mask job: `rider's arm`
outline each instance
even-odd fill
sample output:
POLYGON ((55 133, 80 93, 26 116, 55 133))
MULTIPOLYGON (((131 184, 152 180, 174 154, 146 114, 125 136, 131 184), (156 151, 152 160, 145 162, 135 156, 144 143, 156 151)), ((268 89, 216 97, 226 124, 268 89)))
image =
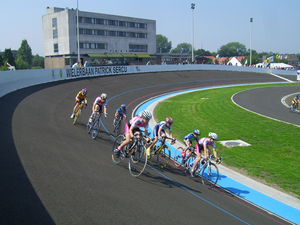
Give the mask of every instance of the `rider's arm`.
POLYGON ((162 128, 160 127, 159 126, 158 133, 158 139, 159 139, 163 138, 161 136, 161 132, 162 128))
POLYGON ((169 131, 170 138, 174 139, 173 138, 173 136, 172 131, 169 131))
POLYGON ((217 159, 217 155, 216 148, 213 148, 213 153, 215 158, 217 159))

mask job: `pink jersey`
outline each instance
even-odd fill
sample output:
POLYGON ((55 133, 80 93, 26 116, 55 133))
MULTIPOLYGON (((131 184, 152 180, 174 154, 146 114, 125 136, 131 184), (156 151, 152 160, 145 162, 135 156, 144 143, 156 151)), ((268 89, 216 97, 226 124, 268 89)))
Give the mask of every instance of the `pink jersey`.
POLYGON ((126 122, 125 130, 125 134, 128 134, 129 132, 129 128, 128 124, 130 124, 130 127, 131 125, 134 129, 138 129, 140 127, 144 127, 145 130, 148 130, 148 124, 143 123, 143 118, 139 117, 136 117, 132 118, 127 124, 126 122))
POLYGON ((198 145, 196 145, 196 149, 197 153, 200 153, 200 149, 202 151, 204 149, 203 146, 209 146, 209 145, 213 147, 214 148, 216 147, 216 143, 215 142, 211 142, 210 139, 211 138, 202 138, 198 141, 198 145))

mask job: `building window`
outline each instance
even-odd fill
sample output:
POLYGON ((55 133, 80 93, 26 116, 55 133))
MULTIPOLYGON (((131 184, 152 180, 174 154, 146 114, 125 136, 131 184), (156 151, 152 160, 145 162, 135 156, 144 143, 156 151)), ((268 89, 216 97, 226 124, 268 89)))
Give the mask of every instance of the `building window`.
POLYGON ((128 23, 128 27, 136 27, 136 23, 132 22, 128 22, 127 25, 128 23))
POLYGON ((79 47, 82 49, 107 49, 107 44, 103 43, 80 43, 79 47))
POLYGON ((118 36, 122 37, 126 37, 126 32, 123 32, 119 31, 118 34, 118 36))
POLYGON ((117 25, 122 26, 126 27, 126 22, 124 21, 119 21, 119 24, 117 25))
POLYGON ((103 30, 97 30, 97 34, 96 32, 97 35, 105 36, 105 31, 103 30))
POLYGON ((148 46, 146 45, 134 45, 130 44, 129 47, 129 52, 147 52, 148 50, 148 46))
POLYGON ((71 64, 71 59, 69 58, 65 58, 65 66, 70 66, 71 64))
POLYGON ((139 28, 147 29, 145 28, 147 28, 147 24, 143 23, 139 23, 139 28))
POLYGON ((108 31, 108 36, 116 36, 117 34, 117 32, 115 31, 108 31))
POLYGON ((147 34, 145 33, 137 33, 137 37, 140 38, 147 38, 147 34))
POLYGON ((136 33, 132 32, 127 32, 127 37, 136 37, 136 33))
POLYGON ((54 52, 58 52, 58 44, 54 44, 54 52))
POLYGON ((84 34, 88 35, 92 35, 92 30, 90 29, 85 29, 84 32, 84 34))
POLYGON ((52 18, 52 27, 57 27, 57 18, 52 18))
POLYGON ((107 44, 99 43, 97 45, 97 49, 107 49, 107 44))
POLYGON ((104 25, 105 24, 105 20, 103 19, 95 19, 96 24, 100 24, 104 25))
POLYGON ((118 21, 112 20, 108 20, 108 25, 112 25, 116 26, 118 21))
POLYGON ((84 17, 84 23, 93 23, 93 22, 92 18, 90 18, 84 17))
POLYGON ((58 38, 57 29, 54 29, 53 32, 53 39, 54 39, 58 38))

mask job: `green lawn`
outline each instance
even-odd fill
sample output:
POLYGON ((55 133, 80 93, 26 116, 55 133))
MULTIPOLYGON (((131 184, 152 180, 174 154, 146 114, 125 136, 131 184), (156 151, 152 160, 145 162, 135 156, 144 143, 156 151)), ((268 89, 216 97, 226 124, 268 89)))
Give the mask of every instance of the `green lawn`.
POLYGON ((235 93, 248 89, 252 89, 257 87, 297 85, 299 84, 274 84, 272 85, 256 85, 221 88, 199 91, 176 96, 161 103, 155 108, 155 118, 160 121, 163 120, 168 116, 172 117, 175 121, 173 125, 173 133, 177 139, 183 140, 184 136, 190 133, 197 127, 201 132, 201 137, 207 137, 209 132, 213 132, 217 133, 219 137, 218 141, 240 139, 252 145, 252 146, 227 148, 218 143, 217 144, 218 157, 222 156, 225 164, 247 171, 248 175, 264 179, 266 182, 275 184, 282 188, 286 191, 296 193, 300 199, 300 150, 299 146, 300 128, 295 126, 272 120, 247 111, 239 107, 232 103, 231 98, 235 93))

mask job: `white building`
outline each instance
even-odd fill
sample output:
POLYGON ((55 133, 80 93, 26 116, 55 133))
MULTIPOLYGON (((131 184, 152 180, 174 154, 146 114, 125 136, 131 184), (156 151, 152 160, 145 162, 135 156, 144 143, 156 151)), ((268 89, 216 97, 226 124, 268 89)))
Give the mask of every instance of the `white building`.
MULTIPOLYGON (((96 13, 79 11, 79 30, 80 58, 82 62, 87 61, 90 65, 117 64, 121 64, 133 62, 143 62, 149 60, 150 54, 156 54, 156 21, 152 20, 96 13)), ((44 51, 45 59, 45 68, 58 68, 69 67, 77 61, 78 54, 77 29, 77 12, 75 9, 48 7, 47 14, 42 17, 44 51)))

